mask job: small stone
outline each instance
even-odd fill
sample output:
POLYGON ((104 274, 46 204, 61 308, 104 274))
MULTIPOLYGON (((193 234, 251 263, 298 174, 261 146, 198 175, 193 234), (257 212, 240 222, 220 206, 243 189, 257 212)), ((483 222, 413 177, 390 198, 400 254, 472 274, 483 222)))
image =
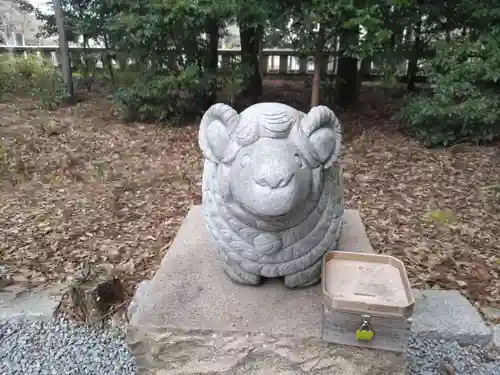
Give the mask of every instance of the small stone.
POLYGON ((454 367, 445 359, 443 360, 441 360, 439 364, 439 372, 443 375, 456 375, 456 371, 454 367))
POLYGON ((462 280, 457 280, 456 283, 462 288, 468 287, 467 286, 467 282, 466 282, 462 280))

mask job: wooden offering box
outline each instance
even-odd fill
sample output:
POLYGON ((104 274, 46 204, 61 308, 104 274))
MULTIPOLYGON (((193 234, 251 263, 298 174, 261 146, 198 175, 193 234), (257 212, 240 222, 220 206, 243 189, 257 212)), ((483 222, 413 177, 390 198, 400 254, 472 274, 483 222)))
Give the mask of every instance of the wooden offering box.
POLYGON ((399 352, 406 352, 411 325, 411 318, 415 301, 411 291, 409 280, 403 263, 392 256, 335 251, 325 254, 323 262, 322 279, 322 295, 324 307, 323 329, 322 338, 327 342, 394 351, 399 352))

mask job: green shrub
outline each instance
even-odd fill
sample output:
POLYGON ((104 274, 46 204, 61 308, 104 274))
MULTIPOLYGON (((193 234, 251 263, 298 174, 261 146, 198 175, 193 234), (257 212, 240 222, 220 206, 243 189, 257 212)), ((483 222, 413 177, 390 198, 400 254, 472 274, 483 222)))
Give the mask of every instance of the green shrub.
POLYGON ((64 83, 62 78, 58 72, 54 72, 54 73, 39 77, 39 79, 35 85, 32 89, 32 95, 39 99, 39 103, 42 108, 47 109, 55 109, 61 102, 64 96, 65 90, 64 83))
POLYGON ((132 86, 138 80, 138 76, 139 76, 137 72, 127 70, 123 71, 115 70, 113 71, 115 83, 120 86, 132 86))
POLYGON ((219 90, 218 100, 229 104, 234 106, 237 98, 241 91, 246 77, 251 74, 251 70, 243 65, 238 61, 231 61, 229 68, 231 74, 224 77, 218 78, 217 83, 219 90))
POLYGON ((60 103, 64 94, 64 86, 62 78, 57 68, 49 60, 32 55, 25 57, 14 57, 10 56, 3 58, 0 62, 0 96, 11 95, 17 95, 21 96, 28 95, 37 98, 41 107, 45 109, 52 109, 60 103))
POLYGON ((500 97, 498 89, 500 88, 500 48, 497 42, 499 35, 488 35, 476 41, 462 38, 451 42, 441 42, 436 47, 436 57, 428 61, 424 69, 432 88, 430 94, 409 97, 398 117, 406 122, 411 133, 420 140, 428 147, 447 146, 463 142, 470 142, 481 143, 494 140, 500 137, 500 97))
POLYGON ((115 102, 122 118, 128 121, 145 121, 178 122, 185 116, 201 111, 201 101, 204 94, 204 80, 200 73, 199 69, 195 67, 189 67, 175 75, 166 73, 159 73, 155 75, 147 76, 143 77, 139 76, 133 86, 119 88, 115 95, 115 102))
POLYGON ((0 96, 3 96, 10 91, 13 86, 12 84, 13 80, 13 76, 15 73, 11 63, 8 59, 2 56, 0 62, 0 96))

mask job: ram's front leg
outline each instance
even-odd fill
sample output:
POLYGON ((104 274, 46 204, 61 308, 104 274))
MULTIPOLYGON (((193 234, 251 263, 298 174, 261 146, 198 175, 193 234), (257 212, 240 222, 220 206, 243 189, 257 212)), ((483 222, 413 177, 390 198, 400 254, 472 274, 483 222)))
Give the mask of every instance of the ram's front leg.
POLYGON ((223 264, 223 269, 226 274, 234 281, 241 284, 253 285, 257 285, 261 283, 261 276, 249 273, 245 271, 240 267, 236 264, 225 261, 223 264))
POLYGON ((322 257, 316 263, 302 271, 292 274, 284 276, 284 282, 287 287, 291 288, 295 288, 311 286, 317 284, 321 279, 322 257))

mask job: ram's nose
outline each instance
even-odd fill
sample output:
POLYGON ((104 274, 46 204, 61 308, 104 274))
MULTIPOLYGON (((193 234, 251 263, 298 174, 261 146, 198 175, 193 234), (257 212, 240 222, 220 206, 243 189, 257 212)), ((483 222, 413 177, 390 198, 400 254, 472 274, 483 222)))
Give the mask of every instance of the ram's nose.
POLYGON ((279 175, 275 173, 264 173, 254 176, 254 182, 261 186, 266 187, 273 189, 286 187, 289 184, 293 177, 293 173, 289 172, 284 175, 279 175))

